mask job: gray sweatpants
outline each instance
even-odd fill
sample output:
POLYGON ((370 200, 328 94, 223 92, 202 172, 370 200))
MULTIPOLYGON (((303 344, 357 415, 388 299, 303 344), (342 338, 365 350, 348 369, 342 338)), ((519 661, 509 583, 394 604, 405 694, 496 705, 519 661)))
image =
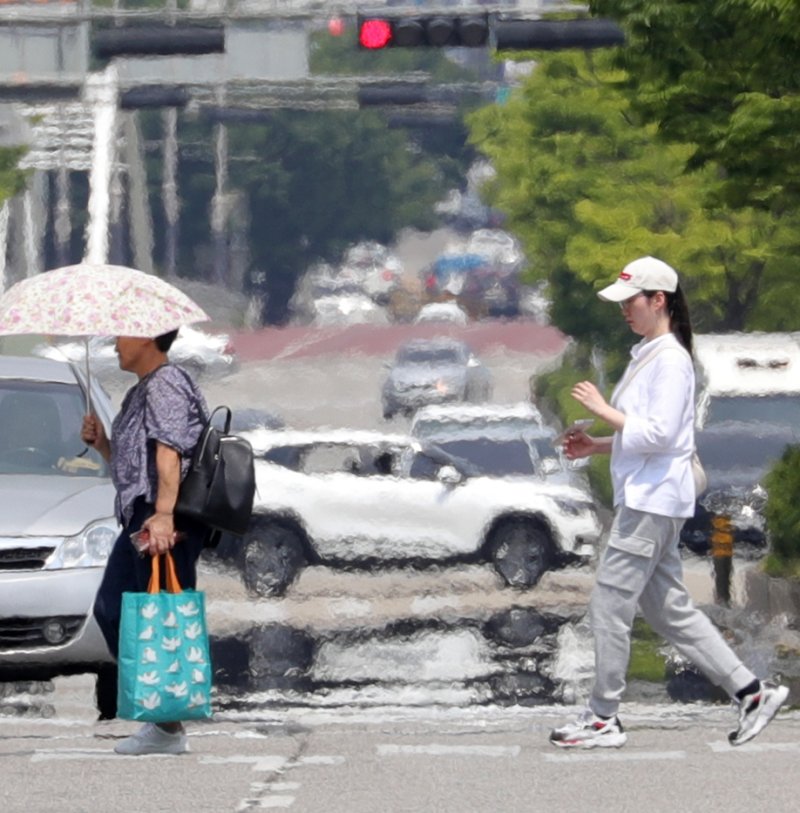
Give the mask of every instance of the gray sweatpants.
POLYGON ((683 583, 682 566, 678 549, 679 533, 685 520, 640 512, 623 506, 616 511, 607 546, 597 570, 595 586, 590 600, 590 619, 595 642, 596 674, 589 705, 595 714, 608 718, 616 714, 626 685, 625 678, 629 661, 631 632, 637 605, 654 631, 673 645, 715 684, 720 686, 732 696, 755 679, 723 639, 719 632, 704 614, 695 608, 683 583))

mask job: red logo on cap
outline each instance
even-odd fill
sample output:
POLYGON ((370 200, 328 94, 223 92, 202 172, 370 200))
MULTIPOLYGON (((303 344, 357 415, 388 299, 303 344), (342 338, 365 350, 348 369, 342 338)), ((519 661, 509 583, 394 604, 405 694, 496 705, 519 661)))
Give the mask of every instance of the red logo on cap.
POLYGON ((632 275, 624 271, 620 273, 619 278, 625 281, 629 281, 632 277, 632 275))

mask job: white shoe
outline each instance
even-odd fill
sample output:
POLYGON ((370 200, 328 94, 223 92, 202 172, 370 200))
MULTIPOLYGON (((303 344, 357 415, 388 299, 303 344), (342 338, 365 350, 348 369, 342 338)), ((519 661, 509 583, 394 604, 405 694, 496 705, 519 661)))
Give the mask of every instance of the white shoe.
POLYGON ((173 733, 167 731, 153 723, 146 723, 134 734, 120 741, 116 746, 114 750, 116 754, 127 755, 169 754, 176 755, 189 752, 188 738, 183 730, 173 733))
POLYGON ((737 730, 729 733, 729 741, 731 745, 739 745, 752 739, 764 729, 774 717, 789 695, 789 688, 770 681, 761 681, 758 690, 752 694, 744 696, 740 704, 739 726, 737 730))
POLYGON ((597 716, 588 708, 574 723, 569 723, 552 731, 549 740, 554 745, 561 748, 622 747, 628 738, 617 716, 606 720, 597 716))

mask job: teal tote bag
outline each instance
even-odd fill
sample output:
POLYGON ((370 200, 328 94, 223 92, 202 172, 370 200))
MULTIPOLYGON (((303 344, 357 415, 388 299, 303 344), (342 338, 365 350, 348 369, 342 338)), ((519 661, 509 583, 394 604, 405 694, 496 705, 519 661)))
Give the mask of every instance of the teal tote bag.
POLYGON ((151 579, 146 593, 128 592, 123 593, 119 648, 118 716, 124 719, 158 723, 206 718, 211 716, 211 667, 208 636, 205 617, 205 599, 203 591, 181 590, 171 554, 153 557, 151 579), (160 561, 165 560, 166 590, 160 590, 160 561))

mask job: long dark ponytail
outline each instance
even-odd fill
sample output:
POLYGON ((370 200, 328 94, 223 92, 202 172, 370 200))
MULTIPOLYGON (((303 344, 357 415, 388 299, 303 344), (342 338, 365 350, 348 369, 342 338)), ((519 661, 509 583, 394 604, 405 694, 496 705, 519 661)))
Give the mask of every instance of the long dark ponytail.
POLYGON ((688 303, 679 282, 675 292, 665 292, 667 309, 670 319, 670 328, 678 340, 693 358, 693 333, 690 318, 688 303))

